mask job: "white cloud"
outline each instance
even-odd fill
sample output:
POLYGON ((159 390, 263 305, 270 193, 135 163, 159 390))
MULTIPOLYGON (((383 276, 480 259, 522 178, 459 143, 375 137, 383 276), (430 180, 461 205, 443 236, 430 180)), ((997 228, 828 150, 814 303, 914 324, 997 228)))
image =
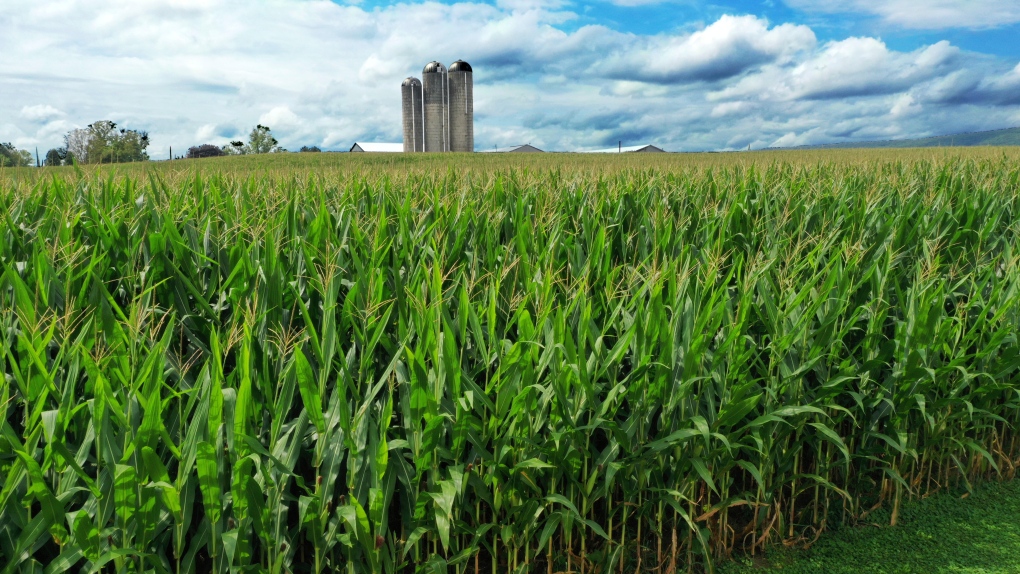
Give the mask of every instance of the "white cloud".
POLYGON ((1020 0, 785 0, 788 5, 810 11, 833 13, 861 12, 876 16, 892 26, 920 29, 976 28, 991 28, 1004 26, 1020 22, 1020 0))
POLYGON ((732 101, 730 102, 724 102, 713 106, 711 113, 711 117, 716 118, 745 115, 755 109, 755 104, 745 101, 732 101))
POLYGON ((38 104, 39 105, 26 106, 22 107, 20 117, 31 122, 39 122, 44 123, 55 118, 63 116, 64 113, 50 105, 38 104))
POLYGON ((205 124, 198 128, 195 133, 194 140, 201 142, 211 142, 214 140, 225 140, 226 138, 220 138, 216 132, 217 125, 213 124, 205 124))
POLYGON ((259 123, 285 131, 291 130, 302 125, 302 120, 286 106, 280 106, 274 108, 259 117, 259 123))
POLYGON ((767 22, 753 16, 732 16, 726 15, 702 30, 683 36, 660 35, 649 38, 617 57, 611 57, 604 64, 610 77, 615 77, 665 83, 692 81, 716 81, 738 75, 753 67, 769 62, 785 63, 796 54, 813 48, 816 41, 813 31, 805 26, 785 24, 770 29, 767 22))
POLYGON ((779 100, 836 99, 900 93, 923 81, 955 71, 960 50, 943 41, 911 53, 894 52, 878 39, 853 37, 845 40, 827 43, 817 52, 805 58, 794 66, 764 66, 761 72, 747 77, 711 95, 712 99, 754 98, 779 100))
POLYGON ((909 94, 903 94, 896 99, 894 104, 890 111, 890 115, 894 118, 901 118, 916 114, 922 110, 922 106, 916 101, 913 95, 909 94))
POLYGON ((598 148, 617 143, 653 142, 673 150, 761 147, 779 141, 805 142, 925 135, 935 132, 1002 127, 1017 118, 1020 69, 940 42, 913 52, 898 52, 874 38, 852 38, 819 46, 810 27, 770 22, 751 16, 724 16, 697 30, 653 35, 628 34, 600 25, 560 26, 576 18, 564 0, 501 0, 496 3, 411 3, 370 9, 322 0, 278 0, 256 3, 240 0, 52 0, 23 8, 12 0, 0 0, 0 76, 6 105, 0 107, 0 139, 43 148, 59 146, 66 131, 102 118, 151 133, 153 157, 166 157, 168 149, 244 138, 257 122, 271 127, 283 146, 294 150, 305 144, 344 150, 355 140, 400 141, 400 82, 435 58, 447 63, 462 57, 475 68, 476 141, 479 148, 529 142, 551 150, 598 148))

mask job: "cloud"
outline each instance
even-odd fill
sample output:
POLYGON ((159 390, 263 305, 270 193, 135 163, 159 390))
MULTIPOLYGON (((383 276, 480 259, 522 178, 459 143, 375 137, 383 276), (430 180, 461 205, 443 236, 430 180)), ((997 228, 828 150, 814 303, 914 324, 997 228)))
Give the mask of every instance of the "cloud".
POLYGON ((784 24, 770 29, 766 21, 753 16, 725 16, 703 29, 685 36, 662 35, 649 38, 617 57, 612 57, 598 66, 605 68, 607 77, 661 83, 678 83, 696 81, 715 81, 733 77, 762 64, 772 62, 784 63, 796 54, 813 48, 816 41, 813 31, 806 26, 784 24))
POLYGON ((960 51, 945 41, 908 53, 892 51, 879 39, 857 37, 828 43, 793 66, 769 66, 710 95, 710 99, 750 98, 772 100, 813 100, 840 99, 900 93, 922 82, 956 71, 960 64, 960 51))
POLYGON ((259 124, 265 125, 277 130, 286 131, 291 130, 302 125, 302 120, 286 106, 280 106, 274 108, 259 117, 259 124))
POLYGON ((812 28, 744 15, 724 15, 697 28, 651 35, 626 33, 570 11, 576 4, 558 0, 501 0, 497 2, 409 3, 371 8, 320 0, 276 0, 262 4, 238 0, 52 0, 23 8, 12 0, 0 0, 0 76, 6 106, 0 106, 0 140, 45 148, 60 146, 65 131, 104 118, 151 134, 153 157, 167 157, 168 149, 244 138, 257 122, 271 127, 282 146, 293 150, 305 145, 346 150, 353 141, 400 141, 400 82, 432 60, 467 59, 475 69, 476 146, 481 149, 528 142, 550 150, 588 149, 623 143, 654 143, 671 150, 724 149, 768 146, 780 141, 815 142, 915 136, 1006 126, 1020 116, 1020 66, 939 42, 908 52, 894 50, 876 38, 858 37, 819 44, 812 28))
POLYGON ((64 113, 50 105, 39 104, 35 105, 22 107, 20 117, 31 122, 35 122, 44 123, 55 118, 62 117, 64 113))
POLYGON ((1020 22, 1020 0, 785 0, 788 5, 808 11, 832 13, 863 13, 873 15, 880 18, 889 25, 917 29, 934 29, 967 28, 973 29, 1001 27, 1020 22))

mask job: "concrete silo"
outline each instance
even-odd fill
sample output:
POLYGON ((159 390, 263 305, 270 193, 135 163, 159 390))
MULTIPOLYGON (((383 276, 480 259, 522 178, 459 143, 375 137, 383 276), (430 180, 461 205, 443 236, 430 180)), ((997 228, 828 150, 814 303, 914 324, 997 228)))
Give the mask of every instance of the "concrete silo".
POLYGON ((433 61, 424 67, 422 81, 423 85, 424 117, 424 152, 441 152, 450 151, 449 127, 449 96, 448 73, 447 68, 437 61, 433 61))
POLYGON ((417 78, 409 77, 402 84, 401 92, 402 96, 403 131, 403 152, 424 152, 424 140, 423 97, 422 84, 417 78))
POLYGON ((449 113, 450 150, 456 152, 474 152, 473 123, 473 75, 471 66, 466 62, 459 60, 450 66, 448 73, 449 113))

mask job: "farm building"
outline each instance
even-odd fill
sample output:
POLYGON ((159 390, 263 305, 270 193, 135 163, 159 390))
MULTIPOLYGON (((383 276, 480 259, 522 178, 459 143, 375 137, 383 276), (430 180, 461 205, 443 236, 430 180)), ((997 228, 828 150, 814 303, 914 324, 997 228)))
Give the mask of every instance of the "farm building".
POLYGON ((473 105, 473 69, 466 61, 458 60, 448 68, 438 61, 429 62, 423 70, 421 79, 410 77, 402 82, 403 152, 474 152, 473 105))
POLYGON ((529 144, 523 144, 525 145, 520 145, 501 148, 495 148, 491 150, 482 150, 489 153, 543 153, 544 151, 529 144))
POLYGON ((404 145, 401 143, 383 143, 355 142, 349 151, 354 152, 385 153, 399 153, 404 151, 404 145))
POLYGON ((664 150, 654 145, 643 145, 615 147, 596 150, 591 150, 580 153, 625 153, 629 152, 650 153, 664 153, 664 150))

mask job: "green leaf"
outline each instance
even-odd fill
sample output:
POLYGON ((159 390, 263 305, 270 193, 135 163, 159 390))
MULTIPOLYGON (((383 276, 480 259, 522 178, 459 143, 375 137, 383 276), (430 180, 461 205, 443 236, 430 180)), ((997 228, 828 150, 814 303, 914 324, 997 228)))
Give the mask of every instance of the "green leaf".
POLYGON ((308 412, 309 418, 319 434, 323 434, 325 430, 325 423, 318 383, 315 379, 310 365, 300 348, 295 348, 293 358, 296 371, 299 390, 306 412, 308 412))
POLYGON ((123 525, 127 524, 134 515, 138 505, 138 498, 136 472, 133 466, 117 464, 115 468, 115 505, 117 514, 123 525))
POLYGON ((222 507, 221 491, 217 457, 214 446, 204 441, 198 444, 196 464, 199 480, 199 484, 203 499, 206 517, 214 524, 218 523, 221 517, 222 507))

